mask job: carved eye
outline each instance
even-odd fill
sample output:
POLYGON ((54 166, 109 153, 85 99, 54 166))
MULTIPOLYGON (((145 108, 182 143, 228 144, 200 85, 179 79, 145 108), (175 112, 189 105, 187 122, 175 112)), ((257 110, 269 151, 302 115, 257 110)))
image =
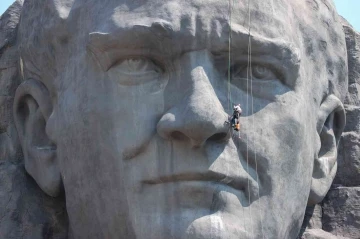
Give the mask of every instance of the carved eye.
POLYGON ((150 74, 157 73, 161 73, 161 69, 155 63, 150 60, 145 58, 135 57, 133 58, 128 58, 118 63, 117 68, 119 71, 125 74, 132 75, 150 74))
POLYGON ((247 66, 243 67, 237 69, 235 68, 232 75, 233 75, 234 78, 241 78, 245 79, 248 78, 250 79, 252 75, 253 80, 272 80, 277 79, 276 73, 270 68, 266 66, 257 64, 253 64, 251 68, 251 73, 249 68, 247 66))
POLYGON ((122 60, 117 63, 108 71, 112 78, 117 79, 120 84, 125 85, 134 85, 143 84, 155 81, 161 80, 163 75, 163 70, 153 61, 147 58, 141 57, 130 57, 122 60))
POLYGON ((257 66, 252 67, 252 73, 253 77, 257 78, 258 79, 265 79, 269 77, 270 76, 274 76, 274 74, 269 69, 265 67, 260 65, 255 65, 257 66))

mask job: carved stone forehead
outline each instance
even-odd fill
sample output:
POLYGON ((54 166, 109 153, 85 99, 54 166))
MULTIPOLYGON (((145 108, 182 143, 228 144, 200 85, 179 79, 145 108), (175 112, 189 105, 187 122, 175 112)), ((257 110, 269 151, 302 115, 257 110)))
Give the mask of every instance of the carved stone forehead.
MULTIPOLYGON (((293 9, 296 4, 298 9, 305 6, 304 1, 272 0, 265 1, 261 0, 220 1, 216 0, 162 0, 134 1, 118 1, 114 0, 100 1, 82 1, 77 1, 77 6, 81 6, 81 22, 90 22, 82 20, 84 17, 89 19, 91 23, 88 30, 90 32, 107 32, 112 31, 116 28, 130 27, 134 25, 148 25, 154 22, 166 22, 174 30, 183 34, 188 33, 194 35, 206 35, 216 30, 221 34, 228 30, 230 23, 235 28, 241 29, 243 31, 248 31, 250 22, 252 33, 271 38, 285 38, 290 42, 294 37, 291 29, 294 27, 288 22, 294 22, 293 9)), ((75 16, 79 17, 78 11, 75 16)))

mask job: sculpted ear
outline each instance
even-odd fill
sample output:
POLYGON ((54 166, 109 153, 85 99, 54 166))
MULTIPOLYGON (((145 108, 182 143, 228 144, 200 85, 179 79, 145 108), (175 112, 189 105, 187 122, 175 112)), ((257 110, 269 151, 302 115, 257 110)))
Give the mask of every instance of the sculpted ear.
POLYGON ((312 178, 312 184, 308 204, 311 205, 321 202, 326 195, 334 179, 337 169, 337 149, 339 141, 345 125, 345 111, 342 103, 335 95, 329 95, 320 106, 317 124, 317 130, 320 142, 315 159, 312 178))
POLYGON ((14 117, 21 145, 23 150, 25 167, 26 171, 32 176, 43 191, 49 195, 54 197, 59 195, 62 187, 61 177, 56 160, 56 146, 50 139, 46 131, 46 125, 52 110, 52 104, 48 90, 40 81, 30 79, 26 81, 18 87, 15 95, 14 104, 14 117))

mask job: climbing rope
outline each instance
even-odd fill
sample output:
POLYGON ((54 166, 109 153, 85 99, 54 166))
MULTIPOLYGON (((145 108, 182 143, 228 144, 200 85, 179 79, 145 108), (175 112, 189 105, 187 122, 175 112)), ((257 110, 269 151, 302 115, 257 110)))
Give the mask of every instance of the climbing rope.
POLYGON ((232 103, 231 96, 231 49, 232 35, 231 31, 232 17, 232 9, 231 0, 229 0, 229 25, 230 23, 229 32, 228 49, 229 53, 228 62, 228 98, 228 112, 231 112, 231 101, 232 103))
MULTIPOLYGON (((251 101, 251 116, 252 136, 250 139, 255 143, 255 125, 254 108, 253 85, 252 62, 252 57, 251 28, 251 21, 250 0, 248 0, 248 51, 247 66, 246 104, 246 112, 248 116, 250 107, 249 98, 250 95, 251 101), (250 94, 249 91, 249 81, 250 83, 250 94)), ((232 102, 231 95, 231 51, 232 35, 231 31, 232 21, 232 7, 231 0, 229 0, 229 25, 230 23, 229 32, 229 43, 228 47, 229 55, 228 59, 229 63, 228 70, 228 109, 231 113, 231 106, 232 102)), ((256 180, 259 186, 259 189, 257 193, 257 197, 259 204, 260 217, 261 229, 262 237, 264 238, 263 222, 263 218, 262 211, 260 205, 260 188, 258 171, 257 156, 256 146, 254 149, 254 158, 255 164, 256 180)), ((248 185, 248 198, 250 217, 250 225, 252 225, 252 210, 250 206, 251 202, 250 185, 250 181, 249 177, 247 181, 248 185)), ((246 147, 246 155, 247 171, 249 174, 249 145, 247 142, 246 147)), ((249 135, 247 134, 245 139, 249 142, 249 135)), ((254 228, 252 228, 252 235, 254 235, 254 228)), ((239 132, 239 139, 240 137, 240 130, 239 132)))
MULTIPOLYGON (((248 9, 249 23, 248 36, 249 40, 248 45, 248 60, 247 81, 247 99, 249 95, 248 92, 249 74, 250 76, 250 91, 251 105, 252 127, 252 141, 255 142, 255 126, 254 107, 253 86, 252 62, 252 54, 251 29, 251 17, 250 4, 250 0, 248 0, 248 9)), ((255 173, 256 171, 256 180, 258 184, 259 188, 257 192, 258 193, 257 197, 259 204, 260 220, 262 235, 263 239, 264 237, 263 225, 262 216, 262 211, 260 205, 260 188, 258 171, 257 156, 256 145, 254 149, 255 173)), ((247 145, 247 168, 248 166, 248 143, 247 145)), ((248 100, 247 102, 247 110, 248 108, 248 100)), ((250 200, 250 193, 249 195, 249 202, 250 200)), ((250 209, 250 215, 251 213, 251 207, 250 209)))
MULTIPOLYGON (((247 83, 246 90, 246 107, 247 117, 249 114, 249 74, 253 75, 250 73, 251 67, 251 23, 250 4, 250 0, 248 2, 248 22, 249 26, 248 33, 248 49, 247 68, 247 76, 246 85, 247 83)), ((252 225, 252 210, 250 205, 251 203, 250 184, 250 180, 248 177, 247 181, 248 187, 248 199, 250 215, 250 225, 252 225)), ((247 171, 249 175, 249 145, 247 142, 246 147, 246 153, 247 171)), ((248 143, 249 141, 249 137, 247 133, 246 138, 248 143)), ((252 235, 254 235, 254 233, 252 230, 252 235)), ((252 91, 251 94, 252 96, 252 91)), ((253 231, 253 226, 252 229, 253 231)))

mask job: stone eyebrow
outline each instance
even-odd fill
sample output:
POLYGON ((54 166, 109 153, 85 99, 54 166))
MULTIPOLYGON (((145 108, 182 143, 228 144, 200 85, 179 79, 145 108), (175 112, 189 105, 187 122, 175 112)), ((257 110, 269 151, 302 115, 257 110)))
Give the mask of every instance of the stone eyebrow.
MULTIPOLYGON (((285 40, 281 38, 272 38, 266 37, 258 33, 254 30, 251 30, 250 35, 251 42, 252 48, 252 54, 258 55, 263 54, 268 54, 276 57, 280 59, 287 59, 291 58, 296 62, 300 61, 300 52, 298 48, 292 43, 285 40)), ((236 24, 232 24, 231 29, 231 34, 232 42, 231 47, 236 50, 237 49, 243 49, 247 50, 249 39, 249 30, 240 25, 236 24)), ((221 34, 225 36, 225 33, 221 34)))
POLYGON ((272 64, 277 64, 277 67, 283 72, 285 72, 285 78, 288 79, 285 83, 292 87, 295 87, 296 81, 294 80, 298 78, 301 60, 301 55, 300 50, 293 42, 289 42, 282 38, 272 38, 266 37, 256 32, 255 30, 251 31, 249 37, 249 31, 240 25, 232 24, 231 31, 231 50, 234 55, 233 59, 237 57, 236 54, 241 56, 237 58, 243 58, 242 61, 247 60, 249 38, 250 36, 252 49, 251 50, 251 54, 254 64, 257 60, 260 63, 272 64))
POLYGON ((167 41, 170 45, 174 32, 171 24, 164 21, 157 21, 149 25, 141 24, 137 24, 129 26, 116 28, 114 31, 106 32, 91 32, 88 37, 87 50, 91 52, 97 59, 104 71, 107 71, 111 65, 114 57, 122 49, 156 48, 156 47, 160 48, 167 41))

